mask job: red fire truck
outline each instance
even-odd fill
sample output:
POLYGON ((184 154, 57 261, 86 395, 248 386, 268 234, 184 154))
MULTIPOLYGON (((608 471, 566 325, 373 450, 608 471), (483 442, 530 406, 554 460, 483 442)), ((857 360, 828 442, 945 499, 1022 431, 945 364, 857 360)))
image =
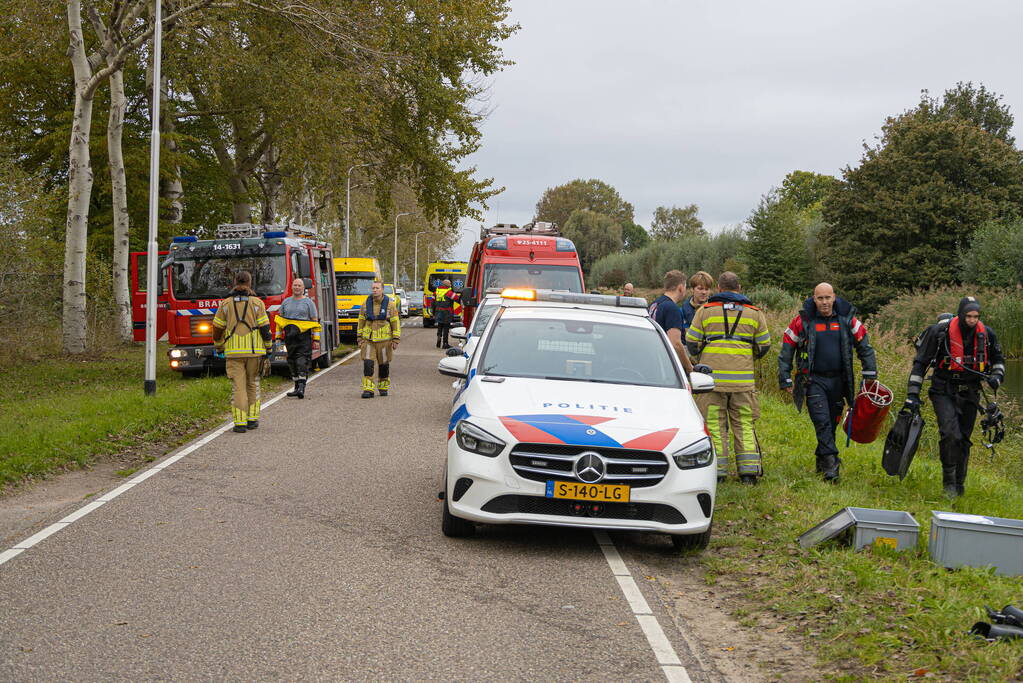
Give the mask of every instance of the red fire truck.
POLYGON ((556 224, 545 222, 534 222, 521 227, 513 224, 500 224, 481 230, 481 238, 472 251, 465 288, 462 293, 463 316, 466 327, 471 327, 477 303, 489 288, 524 287, 581 293, 585 291, 582 269, 574 242, 561 236, 556 224))
MULTIPOLYGON (((273 328, 275 315, 284 299, 291 294, 291 282, 298 277, 305 279, 307 294, 317 306, 322 324, 321 339, 313 348, 313 364, 325 369, 330 365, 332 352, 339 344, 332 247, 329 243, 318 240, 313 229, 292 225, 225 224, 218 227, 214 239, 200 240, 193 236, 175 237, 168 252, 161 252, 158 300, 158 337, 165 337, 171 347, 168 353, 170 366, 188 376, 224 366, 224 359, 214 352, 212 337, 212 319, 220 302, 231 290, 235 273, 241 270, 249 271, 253 279, 253 289, 264 302, 273 328)), ((136 252, 132 254, 133 320, 136 340, 143 340, 145 333, 145 286, 146 252, 136 252)), ((276 370, 286 368, 286 349, 282 342, 275 342, 270 361, 276 370)))

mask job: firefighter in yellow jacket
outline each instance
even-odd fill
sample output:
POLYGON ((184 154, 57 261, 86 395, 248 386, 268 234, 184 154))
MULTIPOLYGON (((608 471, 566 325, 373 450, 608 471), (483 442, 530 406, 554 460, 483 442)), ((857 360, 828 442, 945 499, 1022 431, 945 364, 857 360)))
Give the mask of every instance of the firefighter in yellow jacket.
POLYGON ((735 454, 737 474, 742 482, 754 484, 763 472, 761 455, 754 428, 759 415, 759 406, 755 390, 754 361, 767 353, 771 340, 764 314, 739 292, 741 284, 734 273, 726 271, 718 279, 719 293, 712 296, 696 313, 686 335, 687 346, 694 360, 713 369, 715 391, 696 397, 718 456, 718 477, 723 480, 729 473, 730 452, 735 454), (729 431, 731 435, 731 450, 728 443, 729 431))
POLYGON ((238 271, 235 276, 235 284, 230 296, 222 300, 213 320, 213 337, 216 350, 225 354, 227 375, 231 379, 233 388, 232 411, 235 432, 243 433, 258 426, 260 407, 260 391, 259 382, 261 365, 272 344, 270 324, 263 302, 251 288, 251 274, 246 271, 238 271))
POLYGON ((390 388, 389 367, 393 354, 399 343, 401 331, 399 314, 395 302, 383 293, 383 285, 379 280, 372 283, 372 293, 361 308, 358 323, 358 341, 364 369, 362 398, 372 398, 376 388, 381 396, 387 396, 390 388), (374 385, 374 360, 378 366, 378 384, 374 385))

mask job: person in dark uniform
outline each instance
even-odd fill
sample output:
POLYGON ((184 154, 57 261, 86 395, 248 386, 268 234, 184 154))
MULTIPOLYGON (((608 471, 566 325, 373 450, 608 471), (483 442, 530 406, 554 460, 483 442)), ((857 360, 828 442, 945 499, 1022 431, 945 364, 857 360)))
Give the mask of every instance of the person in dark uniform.
POLYGON ((454 306, 460 295, 451 288, 451 281, 446 279, 436 288, 433 309, 433 313, 437 328, 437 348, 450 349, 449 334, 454 316, 454 306))
POLYGON ((921 336, 908 383, 906 406, 919 411, 921 390, 927 370, 933 365, 934 369, 928 394, 936 416, 940 437, 939 449, 942 468, 943 492, 950 498, 963 495, 971 446, 971 438, 977 415, 982 381, 986 381, 992 389, 997 390, 1003 380, 1005 371, 1003 354, 994 330, 980 322, 980 302, 974 297, 964 297, 959 304, 957 317, 931 325, 921 336))
POLYGON ((817 440, 816 469, 826 481, 838 481, 841 462, 835 439, 835 431, 846 403, 851 407, 855 399, 856 389, 853 351, 860 359, 862 380, 877 380, 876 355, 869 342, 867 331, 855 315, 855 308, 847 301, 835 295, 833 287, 827 283, 819 283, 799 314, 795 316, 784 333, 778 360, 779 383, 782 389, 791 393, 798 410, 805 396, 809 416, 814 426, 817 440), (795 384, 792 377, 794 363, 796 374, 795 384))

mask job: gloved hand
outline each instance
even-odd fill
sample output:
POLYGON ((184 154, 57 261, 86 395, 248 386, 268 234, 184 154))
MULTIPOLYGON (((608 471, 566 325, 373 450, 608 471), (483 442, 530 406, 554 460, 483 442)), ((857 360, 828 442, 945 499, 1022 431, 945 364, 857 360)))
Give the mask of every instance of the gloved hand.
POLYGON ((904 404, 905 407, 911 410, 918 411, 921 405, 921 401, 918 394, 909 394, 904 404))
POLYGON ((1002 382, 1002 378, 997 375, 990 375, 987 379, 988 384, 992 390, 997 390, 1002 382))
POLYGON ((693 366, 693 372, 704 373, 702 374, 713 375, 713 369, 709 366, 705 364, 697 364, 693 366))

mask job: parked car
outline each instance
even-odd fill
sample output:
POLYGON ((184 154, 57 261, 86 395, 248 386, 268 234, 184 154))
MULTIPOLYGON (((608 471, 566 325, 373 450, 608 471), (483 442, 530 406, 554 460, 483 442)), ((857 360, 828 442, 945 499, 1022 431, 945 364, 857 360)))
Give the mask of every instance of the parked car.
POLYGON ((443 357, 437 367, 442 374, 464 380, 453 401, 449 426, 442 523, 445 536, 471 536, 477 524, 534 524, 668 533, 678 549, 706 547, 710 537, 717 481, 714 449, 692 395, 713 390, 713 378, 694 372, 688 379, 665 334, 648 315, 642 298, 531 290, 506 290, 472 353, 443 357))

